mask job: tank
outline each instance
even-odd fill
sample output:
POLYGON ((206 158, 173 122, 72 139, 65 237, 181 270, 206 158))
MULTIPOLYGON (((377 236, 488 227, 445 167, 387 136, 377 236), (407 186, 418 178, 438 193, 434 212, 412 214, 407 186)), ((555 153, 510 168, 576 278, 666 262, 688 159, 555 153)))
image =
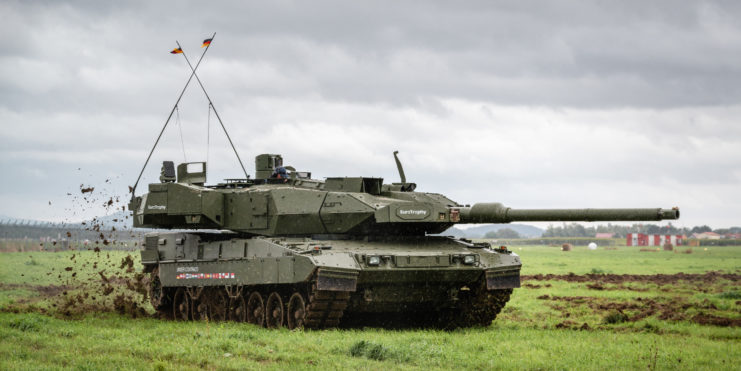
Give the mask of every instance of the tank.
POLYGON ((257 155, 255 178, 229 179, 214 185, 206 185, 206 162, 178 164, 164 161, 159 183, 149 184, 147 194, 133 196, 128 208, 133 212, 134 227, 172 230, 146 234, 141 255, 143 270, 151 274, 150 301, 162 317, 180 320, 245 321, 261 326, 317 329, 347 325, 375 326, 398 325, 450 328, 490 325, 520 283, 521 258, 504 246, 439 235, 452 226, 465 223, 506 223, 518 221, 655 221, 679 218, 679 209, 646 208, 638 209, 513 209, 498 203, 460 204, 438 193, 415 192, 416 184, 407 182, 396 151, 394 155, 401 182, 387 184, 375 177, 333 177, 320 180, 284 164, 280 154, 257 155))

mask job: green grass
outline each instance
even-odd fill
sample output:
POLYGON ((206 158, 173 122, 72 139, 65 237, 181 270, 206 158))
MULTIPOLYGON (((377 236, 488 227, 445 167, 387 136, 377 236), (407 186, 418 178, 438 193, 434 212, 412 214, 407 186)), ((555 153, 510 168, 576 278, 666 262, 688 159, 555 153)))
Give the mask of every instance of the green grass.
POLYGON ((267 368, 271 369, 302 368, 338 369, 357 368, 444 369, 454 368, 479 369, 584 369, 647 368, 655 355, 657 368, 726 369, 736 367, 738 358, 737 342, 701 338, 688 339, 684 335, 625 332, 560 330, 525 328, 497 321, 490 328, 450 332, 433 331, 337 330, 307 332, 271 331, 244 324, 173 323, 150 319, 133 320, 109 315, 88 317, 79 321, 68 321, 32 314, 24 315, 0 314, 0 334, 3 344, 0 350, 0 365, 3 369, 22 368, 34 369, 71 368, 106 369, 113 365, 126 369, 191 369, 202 368, 235 369, 267 368))
MULTIPOLYGON (((112 367, 126 369, 446 369, 739 369, 741 334, 740 328, 697 324, 689 320, 700 313, 734 319, 741 318, 738 283, 726 279, 707 283, 681 280, 668 285, 629 282, 622 285, 604 284, 604 290, 589 289, 587 283, 560 281, 523 281, 533 286, 516 289, 510 302, 489 328, 453 331, 362 329, 314 331, 267 330, 247 324, 231 323, 184 323, 145 318, 133 319, 112 313, 93 312, 72 320, 38 313, 38 308, 50 309, 48 300, 33 301, 38 297, 37 288, 52 285, 71 285, 97 279, 98 271, 105 269, 106 274, 120 272, 120 262, 129 252, 66 251, 55 253, 43 252, 1 253, 0 259, 0 369, 108 369, 112 367), (621 311, 593 309, 589 304, 642 303, 652 300, 662 304, 687 303, 687 308, 678 312, 680 319, 660 319, 657 314, 632 322, 640 308, 621 311), (577 298, 573 301, 541 299, 545 297, 577 298), (588 330, 579 330, 586 323, 588 330)), ((522 256, 524 275, 584 273, 644 274, 703 273, 708 271, 741 272, 741 247, 693 248, 693 254, 666 252, 640 252, 639 248, 599 249, 595 251, 577 247, 572 252, 561 252, 558 247, 515 246, 511 249, 522 256)))
POLYGON ((586 247, 574 246, 572 251, 564 252, 558 247, 536 246, 513 246, 509 248, 521 256, 523 263, 522 274, 526 275, 543 274, 564 274, 572 272, 576 274, 597 273, 632 274, 671 274, 680 272, 689 273, 700 273, 719 270, 731 273, 741 273, 741 247, 692 247, 692 254, 682 253, 691 247, 680 246, 673 251, 666 251, 646 252, 639 249, 656 249, 656 247, 616 247, 616 250, 606 250, 601 247, 596 250, 590 250, 586 247))

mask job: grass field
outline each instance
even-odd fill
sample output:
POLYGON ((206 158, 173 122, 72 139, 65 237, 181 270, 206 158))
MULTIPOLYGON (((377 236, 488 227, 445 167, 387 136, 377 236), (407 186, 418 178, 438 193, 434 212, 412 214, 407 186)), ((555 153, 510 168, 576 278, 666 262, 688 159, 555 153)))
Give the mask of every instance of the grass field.
POLYGON ((267 330, 243 323, 180 323, 116 313, 137 313, 114 303, 117 296, 138 297, 132 284, 137 273, 125 259, 130 253, 85 251, 0 253, 0 369, 47 369, 52 368, 107 369, 113 367, 127 369, 308 369, 386 368, 402 369, 741 369, 741 247, 693 248, 693 252, 647 251, 624 247, 614 250, 577 248, 570 252, 561 252, 558 247, 515 246, 513 250, 523 257, 523 287, 515 290, 510 302, 490 327, 449 332, 432 330, 394 330, 370 328, 317 331, 267 330), (91 305, 64 307, 74 297, 83 297, 91 305), (107 286, 114 291, 104 296, 107 286))

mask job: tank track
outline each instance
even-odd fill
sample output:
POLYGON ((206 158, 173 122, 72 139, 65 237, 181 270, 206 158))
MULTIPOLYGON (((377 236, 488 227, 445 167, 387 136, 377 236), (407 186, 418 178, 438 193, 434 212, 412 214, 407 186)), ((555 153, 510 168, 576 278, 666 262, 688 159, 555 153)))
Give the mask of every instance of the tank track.
POLYGON ((337 327, 339 324, 350 298, 350 292, 340 291, 328 291, 316 290, 316 285, 313 283, 306 314, 304 327, 310 329, 319 329, 337 327))
POLYGON ((509 289, 487 290, 486 283, 483 279, 477 286, 473 287, 466 291, 461 292, 459 299, 459 304, 457 309, 449 311, 440 318, 444 321, 442 324, 444 328, 450 328, 483 327, 489 326, 501 311, 509 300, 513 290, 509 289))
MULTIPOLYGON (((315 280, 309 285, 303 284, 303 289, 298 285, 282 288, 272 292, 280 292, 285 299, 297 294, 306 302, 303 318, 288 319, 288 304, 290 299, 283 301, 283 321, 279 327, 286 326, 290 327, 289 322, 295 326, 307 329, 319 329, 332 328, 338 326, 350 299, 350 292, 317 290, 315 280)), ((246 287, 239 291, 239 297, 234 297, 225 301, 230 303, 217 314, 212 310, 207 312, 196 304, 192 304, 193 299, 185 299, 188 304, 184 305, 191 308, 183 310, 188 313, 180 316, 173 314, 173 306, 177 300, 177 293, 185 288, 163 288, 158 277, 158 271, 156 267, 150 277, 149 293, 150 301, 157 313, 158 317, 163 319, 190 320, 209 317, 213 320, 232 320, 240 322, 247 321, 246 317, 236 318, 232 315, 235 303, 241 303, 243 307, 252 292, 260 292, 267 294, 265 290, 251 290, 246 287)), ((209 287, 199 293, 199 303, 213 303, 217 297, 223 298, 220 303, 226 298, 225 294, 227 291, 225 287, 209 287)), ((263 320, 259 325, 269 327, 268 321, 263 320)), ((179 295, 189 295, 183 291, 179 295)))
POLYGON ((349 312, 343 319, 341 327, 351 328, 366 327, 417 328, 421 329, 432 328, 447 330, 453 330, 459 328, 484 327, 490 326, 509 300, 513 289, 487 290, 485 281, 483 280, 459 292, 457 301, 452 307, 442 308, 432 308, 428 311, 405 311, 401 305, 399 311, 375 313, 365 313, 349 312))
POLYGON ((498 290, 486 291, 466 300, 462 303, 461 308, 456 320, 452 321, 455 327, 482 327, 489 326, 509 300, 513 289, 498 290))
MULTIPOLYGON (((482 281, 469 289, 460 292, 458 304, 455 308, 425 313, 394 313, 402 316, 396 325, 400 327, 430 327, 448 329, 489 326, 509 300, 513 289, 487 290, 485 281, 482 281)), ((351 293, 346 291, 334 291, 318 290, 314 280, 310 286, 306 285, 303 290, 293 288, 292 292, 303 292, 302 297, 307 298, 304 317, 296 320, 301 324, 297 326, 307 329, 321 329, 338 327, 349 303, 351 293)), ((173 313, 174 290, 168 291, 161 288, 158 284, 159 280, 154 279, 158 271, 154 271, 152 277, 152 287, 153 305, 161 318, 172 319, 176 317, 173 313)), ((376 318, 360 314, 353 317, 347 325, 371 326, 382 323, 394 325, 394 321, 387 317, 376 318)), ((242 294, 246 300, 251 290, 243 290, 242 294)), ((283 327, 288 323, 287 312, 284 316, 283 327)), ((213 288, 206 293, 214 293, 213 288)))

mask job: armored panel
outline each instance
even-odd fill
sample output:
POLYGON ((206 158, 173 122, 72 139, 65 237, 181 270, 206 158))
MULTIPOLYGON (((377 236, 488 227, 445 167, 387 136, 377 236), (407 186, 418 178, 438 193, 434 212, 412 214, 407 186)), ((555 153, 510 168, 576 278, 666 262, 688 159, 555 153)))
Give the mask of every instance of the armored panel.
POLYGON ((202 260, 214 260, 219 259, 222 247, 222 243, 211 243, 204 245, 202 260))
POLYGON ((269 225, 268 204, 269 206, 269 193, 265 192, 250 193, 250 208, 248 212, 251 217, 249 223, 249 229, 267 229, 269 225))
POLYGON ((363 222, 372 220, 375 210, 371 207, 355 198, 345 193, 335 192, 328 192, 321 209, 320 216, 328 233, 347 233, 351 230, 363 224, 363 222))
POLYGON ((152 191, 143 198, 142 206, 144 215, 161 214, 167 214, 168 212, 167 191, 152 191))
POLYGON ((395 256, 395 265, 400 268, 410 268, 433 267, 446 267, 450 265, 450 257, 447 255, 440 256, 395 256))
POLYGON ((271 200, 275 211, 273 216, 275 221, 273 233, 278 235, 285 234, 307 234, 326 233, 319 214, 327 192, 315 190, 308 190, 284 188, 279 188, 271 191, 272 196, 271 200))
POLYGON ((154 263, 158 261, 159 259, 159 252, 156 250, 142 250, 141 253, 141 259, 143 263, 154 263))
POLYGON ((258 283, 262 281, 262 274, 263 264, 262 259, 256 258, 251 259, 247 260, 246 278, 246 282, 251 283, 258 283))
POLYGON ((262 274, 260 282, 267 284, 275 283, 279 283, 279 277, 278 275, 279 271, 278 258, 263 258, 265 259, 260 259, 261 265, 262 274))
POLYGON ((221 251, 221 259, 231 259, 242 258, 245 256, 245 252, 247 244, 248 243, 243 241, 234 239, 229 242, 223 244, 221 251))
POLYGON ((325 190, 329 191, 348 192, 362 192, 363 186, 363 178, 346 178, 335 177, 331 178, 327 178, 325 184, 325 190))
POLYGON ((171 183, 168 188, 167 197, 168 214, 175 215, 195 215, 200 214, 202 209, 201 197, 202 190, 197 188, 186 186, 181 184, 171 183))
POLYGON ((209 219, 222 227, 224 221, 223 217, 224 211, 224 197, 223 193, 212 191, 207 192, 203 192, 201 199, 202 205, 202 215, 204 215, 209 219))
POLYGON ((186 254, 185 249, 183 245, 176 245, 175 248, 175 259, 185 259, 186 254))
POLYGON ((183 259, 188 260, 194 260, 198 258, 198 253, 200 244, 198 238, 194 237, 192 238, 187 238, 183 247, 184 255, 183 259))
POLYGON ((269 217, 268 213, 269 201, 269 191, 251 191, 249 192, 237 192, 226 194, 224 199, 225 204, 226 218, 224 223, 224 227, 232 230, 264 230, 268 228, 269 224, 269 217))
POLYGON ((157 250, 158 242, 159 238, 156 234, 155 236, 146 236, 145 241, 145 248, 148 250, 157 250))
POLYGON ((294 264, 294 257, 282 257, 277 260, 278 264, 278 283, 287 283, 294 282, 294 272, 293 268, 294 264))

